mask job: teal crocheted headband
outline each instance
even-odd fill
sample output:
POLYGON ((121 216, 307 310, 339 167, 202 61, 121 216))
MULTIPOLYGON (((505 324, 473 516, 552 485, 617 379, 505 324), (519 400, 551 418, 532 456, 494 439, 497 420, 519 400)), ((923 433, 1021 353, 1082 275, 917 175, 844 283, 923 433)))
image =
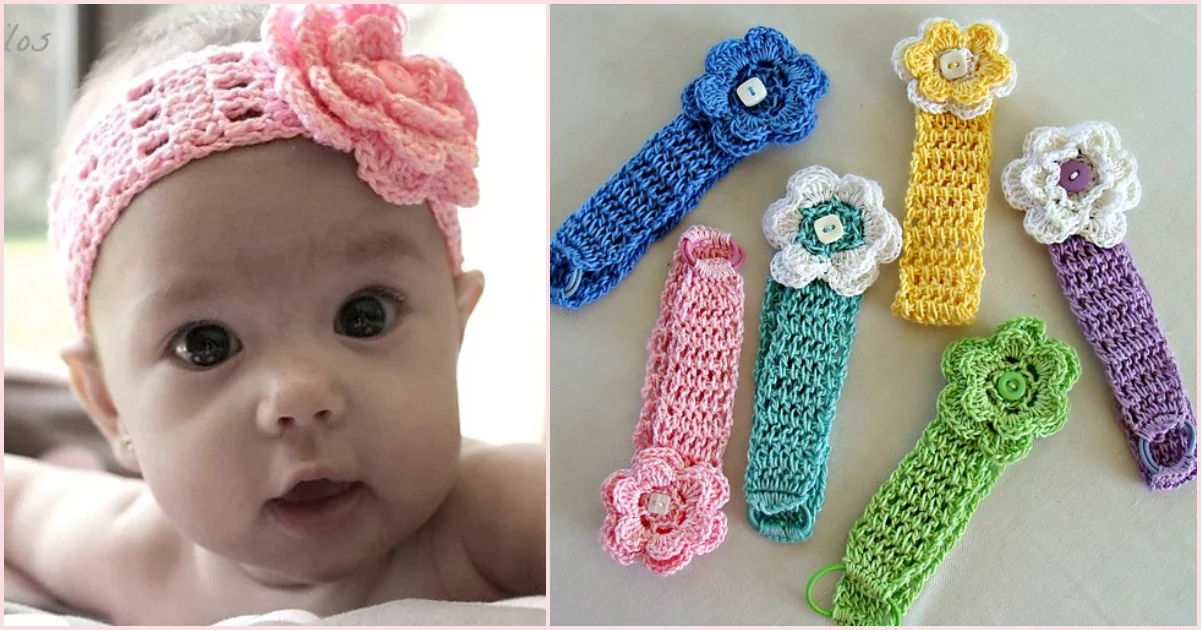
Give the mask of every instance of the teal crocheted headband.
POLYGON ((756 394, 745 489, 749 520, 764 537, 781 542, 797 542, 809 538, 824 495, 831 425, 847 370, 847 363, 863 293, 878 276, 878 265, 897 259, 902 241, 900 223, 884 209, 882 191, 876 182, 853 175, 838 176, 825 167, 815 166, 798 171, 789 179, 787 195, 770 206, 763 219, 764 235, 777 252, 771 263, 760 321, 760 346, 755 368, 756 394))
POLYGON ((965 338, 951 344, 943 355, 941 369, 948 383, 937 400, 938 415, 874 497, 849 534, 843 562, 824 568, 811 578, 806 595, 811 608, 843 625, 898 625, 924 585, 964 531, 979 502, 988 494, 1007 467, 1028 455, 1036 438, 1051 436, 1065 425, 1069 412, 1068 392, 1081 375, 1077 352, 1060 340, 1047 338, 1043 321, 1029 316, 1006 321, 990 338, 965 338), (812 598, 812 588, 820 576, 839 569, 846 571, 835 589, 833 611, 821 609, 812 598))

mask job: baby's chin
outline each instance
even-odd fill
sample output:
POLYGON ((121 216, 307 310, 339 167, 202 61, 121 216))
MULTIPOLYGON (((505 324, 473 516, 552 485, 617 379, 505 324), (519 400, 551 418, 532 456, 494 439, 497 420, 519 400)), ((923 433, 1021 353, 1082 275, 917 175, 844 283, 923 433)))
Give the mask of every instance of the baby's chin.
POLYGON ((236 541, 203 540, 200 532, 195 543, 216 555, 239 566, 252 577, 265 584, 283 587, 337 582, 380 570, 388 565, 396 552, 416 537, 417 532, 428 517, 422 519, 415 525, 393 516, 399 509, 395 506, 389 509, 367 488, 353 490, 358 496, 338 500, 344 505, 331 505, 329 514, 281 514, 278 506, 264 505, 250 532, 236 541))

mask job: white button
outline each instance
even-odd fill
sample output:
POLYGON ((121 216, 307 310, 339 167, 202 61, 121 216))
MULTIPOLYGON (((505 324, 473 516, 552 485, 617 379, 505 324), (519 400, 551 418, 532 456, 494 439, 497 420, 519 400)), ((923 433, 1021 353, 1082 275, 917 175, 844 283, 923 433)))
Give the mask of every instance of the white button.
POLYGON ((940 57, 940 70, 945 79, 952 80, 961 78, 967 75, 969 70, 969 52, 964 49, 955 49, 944 52, 940 57))
POLYGON ((824 244, 828 244, 838 240, 843 236, 844 232, 843 226, 838 216, 831 214, 822 217, 815 221, 814 228, 819 241, 824 244))
POLYGON ((767 91, 761 80, 755 77, 752 77, 740 85, 736 91, 738 96, 744 105, 748 107, 754 106, 764 100, 767 95, 767 91))
POLYGON ((670 501, 668 496, 657 493, 651 493, 648 499, 647 508, 648 512, 653 514, 662 515, 667 513, 669 509, 670 501))

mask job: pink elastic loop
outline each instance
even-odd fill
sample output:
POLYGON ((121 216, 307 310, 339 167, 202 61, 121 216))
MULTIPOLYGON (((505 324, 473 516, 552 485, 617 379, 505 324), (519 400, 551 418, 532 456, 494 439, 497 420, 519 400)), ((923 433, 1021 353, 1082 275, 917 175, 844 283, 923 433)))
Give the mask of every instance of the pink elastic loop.
MULTIPOLYGON (((730 263, 734 270, 739 270, 745 259, 745 252, 741 246, 731 240, 732 252, 730 263)), ((682 251, 684 259, 691 265, 695 265, 697 261, 692 250, 692 241, 689 239, 684 239, 682 245, 682 251)))
POLYGON ((734 270, 739 270, 745 259, 745 253, 742 247, 736 243, 732 243, 733 249, 733 253, 731 261, 731 264, 734 270))
POLYGON ((691 239, 684 239, 682 245, 682 252, 685 259, 689 264, 693 265, 697 262, 693 254, 691 247, 691 239))

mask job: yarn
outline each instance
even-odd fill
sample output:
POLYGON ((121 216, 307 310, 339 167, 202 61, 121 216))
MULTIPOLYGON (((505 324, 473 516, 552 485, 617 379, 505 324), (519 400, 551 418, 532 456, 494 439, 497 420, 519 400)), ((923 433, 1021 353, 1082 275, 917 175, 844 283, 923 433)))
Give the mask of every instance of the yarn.
POLYGON ((1105 367, 1123 429, 1146 485, 1154 491, 1178 488, 1197 476, 1196 415, 1183 385, 1180 371, 1155 312, 1153 300, 1127 246, 1122 242, 1127 229, 1126 213, 1138 206, 1142 192, 1134 156, 1122 146, 1118 130, 1104 121, 1089 121, 1069 127, 1038 127, 1026 135, 1022 156, 1005 167, 1002 187, 1007 201, 1024 214, 1025 231, 1048 248, 1060 285, 1084 335, 1105 367))
POLYGON ((789 178, 786 196, 773 203, 763 215, 764 237, 778 251, 772 261, 761 313, 760 342, 755 371, 756 390, 753 427, 749 445, 745 492, 750 523, 765 537, 782 543, 809 539, 824 498, 831 429, 845 377, 863 294, 878 276, 878 265, 898 258, 902 239, 900 223, 883 207, 883 193, 876 182, 850 174, 840 177, 821 165, 802 169, 789 178))
POLYGON ((667 576, 685 567, 694 556, 712 552, 724 539, 729 525, 721 509, 729 499, 729 482, 721 472, 722 458, 730 434, 743 331, 744 298, 742 277, 736 272, 743 253, 729 235, 709 227, 694 226, 685 231, 676 250, 660 303, 660 314, 649 341, 645 384, 642 390, 643 404, 633 436, 635 452, 630 468, 612 473, 601 486, 601 497, 607 512, 600 539, 604 548, 624 566, 640 561, 655 574, 667 576))
POLYGON ((1077 235, 1048 247, 1062 289, 1083 333, 1105 368, 1123 428, 1145 483, 1151 490, 1168 490, 1184 485, 1197 476, 1196 417, 1184 387, 1179 369, 1157 317, 1151 296, 1127 246, 1121 243, 1109 248, 1100 247, 1077 235), (1148 448, 1151 462, 1141 454, 1141 448, 1148 448))
POLYGON ((842 297, 824 282, 814 282, 801 289, 787 288, 769 277, 764 295, 760 327, 760 344, 754 376, 756 386, 753 426, 748 453, 745 493, 750 523, 766 538, 779 542, 797 542, 809 539, 824 498, 830 447, 830 432, 845 379, 862 296, 842 297))
POLYGON ((906 202, 905 245, 901 260, 900 286, 892 307, 894 314, 917 323, 936 325, 963 325, 973 323, 978 310, 983 279, 983 218, 987 197, 992 154, 991 137, 995 100, 1009 95, 1016 85, 1016 70, 1006 54, 1007 36, 994 22, 978 22, 961 29, 955 21, 943 18, 930 18, 921 25, 922 36, 904 39, 895 47, 892 58, 894 69, 907 86, 909 100, 917 106, 916 130, 906 202), (951 75, 942 66, 943 55, 957 51, 966 67, 962 76, 951 75))
POLYGON ((1010 205, 1024 212, 1024 229, 1037 241, 1044 244, 1059 243, 1076 234, 1102 247, 1111 247, 1122 241, 1127 229, 1127 213, 1141 202, 1142 188, 1137 176, 1137 161, 1131 152, 1122 148, 1120 135, 1115 127, 1103 121, 1090 121, 1069 127, 1039 127, 1029 133, 1024 142, 1022 157, 1011 162, 1003 171, 1002 190, 1010 205), (1072 192, 1064 188, 1074 180, 1080 180, 1072 192))
POLYGON ((268 11, 262 27, 262 41, 218 46, 183 55, 144 73, 112 108, 95 116, 77 139, 52 185, 50 196, 50 239, 67 265, 69 298, 78 332, 87 334, 87 301, 92 272, 103 240, 135 195, 190 162, 218 152, 299 136, 356 156, 359 177, 383 199, 398 206, 426 202, 443 235, 453 273, 458 274, 462 262, 457 206, 475 206, 479 188, 475 178, 477 114, 458 72, 446 61, 402 53, 404 15, 393 5, 275 5, 268 11))
POLYGON ((828 78, 812 57, 800 54, 781 32, 767 27, 754 27, 741 39, 729 39, 714 46, 705 59, 705 73, 691 82, 682 93, 682 113, 652 136, 624 166, 562 223, 552 237, 550 257, 551 303, 576 309, 606 294, 629 274, 650 245, 670 233, 713 185, 726 175, 741 159, 763 150, 768 144, 794 144, 809 135, 817 123, 816 102, 828 92, 828 78), (752 105, 744 105, 736 91, 752 77, 761 80, 767 97, 752 105))
POLYGON ((833 611, 827 611, 839 625, 898 625, 927 581, 964 532, 979 502, 987 496, 1006 468, 1029 454, 1035 440, 1054 434, 1064 426, 1070 409, 1068 393, 1081 374, 1077 353, 1063 341, 1047 338, 1043 321, 1032 317, 1020 317, 1001 324, 990 338, 965 338, 951 344, 944 353, 940 367, 948 383, 938 398, 938 415, 875 495, 849 533, 843 564, 845 572, 835 588, 833 611))
POLYGON ((991 133, 993 115, 991 111, 970 120, 963 120, 951 114, 934 114, 918 111, 903 230, 905 238, 900 264, 900 287, 892 307, 894 314, 918 323, 943 326, 969 324, 975 321, 985 271, 983 263, 984 214, 989 186, 989 170, 992 156, 991 133))

